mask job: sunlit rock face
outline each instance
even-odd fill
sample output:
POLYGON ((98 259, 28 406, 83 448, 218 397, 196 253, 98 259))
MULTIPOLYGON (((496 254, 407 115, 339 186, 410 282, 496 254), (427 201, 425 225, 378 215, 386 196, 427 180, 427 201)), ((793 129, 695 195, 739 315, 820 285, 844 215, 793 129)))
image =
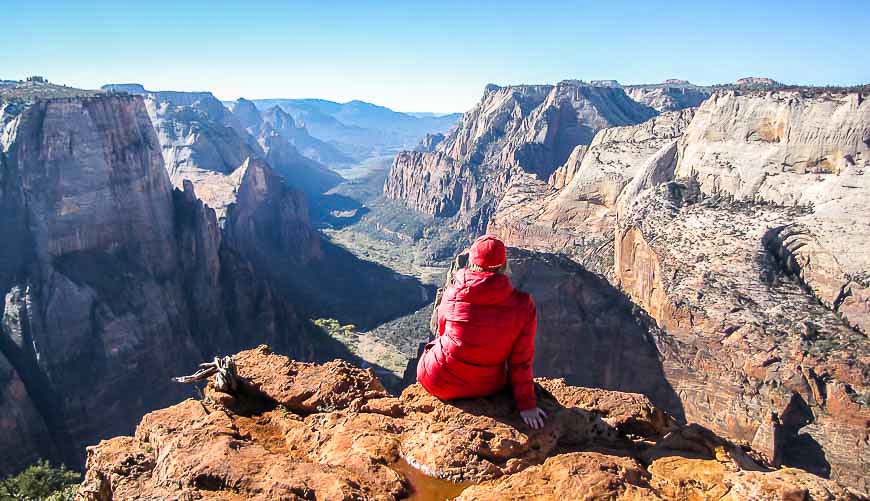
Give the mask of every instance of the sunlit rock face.
POLYGON ((764 445, 778 461, 834 478, 867 492, 868 392, 867 295, 870 187, 865 173, 870 165, 870 107, 862 94, 801 91, 721 91, 695 109, 666 113, 637 126, 604 129, 588 148, 578 148, 547 183, 528 175, 514 177, 487 228, 510 244, 533 250, 561 253, 603 276, 618 287, 662 329, 655 338, 666 379, 679 397, 685 417, 726 435, 764 445))
POLYGON ((580 145, 546 183, 529 175, 519 175, 512 179, 489 224, 488 231, 501 237, 510 245, 547 252, 556 252, 568 254, 585 267, 608 276, 612 268, 613 238, 617 217, 617 200, 635 177, 650 163, 660 166, 669 166, 675 159, 675 143, 691 120, 695 110, 688 110, 664 113, 638 125, 607 128, 597 133, 590 145, 580 145))
MULTIPOLYGON (((0 200, 0 228, 6 240, 0 248, 0 297, 4 298, 0 333, 0 390, 3 396, 0 441, 19 445, 0 449, 0 471, 11 471, 44 457, 74 465, 81 463, 80 450, 100 438, 128 431, 142 413, 180 399, 187 391, 169 383, 168 377, 187 370, 192 362, 220 351, 235 350, 264 340, 307 358, 311 353, 293 306, 280 299, 254 272, 251 263, 224 244, 215 211, 198 200, 192 182, 183 183, 184 190, 174 190, 163 162, 162 149, 141 97, 122 94, 62 99, 39 99, 13 107, 3 106, 0 200)), ((262 179, 243 180, 238 187, 255 199, 262 179)), ((254 214, 233 216, 239 228, 261 216, 254 214)))
POLYGON ((607 127, 639 123, 653 116, 656 111, 632 100, 619 87, 599 87, 576 81, 563 81, 556 85, 488 86, 480 103, 464 115, 458 126, 435 146, 424 151, 402 153, 397 157, 384 188, 385 196, 427 214, 443 217, 459 216, 465 226, 483 230, 495 206, 513 177, 527 172, 542 180, 547 180, 559 166, 565 163, 578 145, 591 143, 596 132, 607 127))
POLYGON ((743 201, 812 207, 811 211, 791 222, 795 225, 781 231, 776 241, 803 281, 825 305, 840 312, 851 325, 866 333, 870 324, 870 258, 865 244, 870 240, 870 176, 866 173, 870 164, 870 101, 858 94, 817 96, 783 92, 741 94, 733 92, 717 94, 701 106, 680 144, 676 177, 695 179, 704 194, 729 196, 743 201))
POLYGON ((115 437, 89 449, 86 478, 77 493, 85 499, 107 500, 134 497, 166 497, 237 496, 247 499, 402 499, 414 494, 425 500, 439 495, 463 499, 549 499, 585 493, 591 496, 654 499, 681 497, 703 498, 735 492, 734 500, 747 493, 765 498, 788 495, 827 499, 850 499, 850 493, 834 482, 794 469, 772 470, 761 456, 747 447, 738 446, 697 425, 680 426, 642 395, 571 386, 560 380, 537 379, 538 404, 549 414, 544 428, 534 431, 524 426, 508 394, 445 403, 429 395, 418 384, 408 388, 398 397, 391 397, 372 374, 337 360, 323 365, 304 364, 273 354, 267 346, 235 355, 241 386, 232 395, 207 388, 204 401, 189 400, 145 416, 133 436, 115 437))
POLYGON ((660 112, 675 111, 699 106, 711 93, 710 89, 693 85, 685 81, 673 81, 660 84, 628 86, 624 89, 631 98, 660 112))

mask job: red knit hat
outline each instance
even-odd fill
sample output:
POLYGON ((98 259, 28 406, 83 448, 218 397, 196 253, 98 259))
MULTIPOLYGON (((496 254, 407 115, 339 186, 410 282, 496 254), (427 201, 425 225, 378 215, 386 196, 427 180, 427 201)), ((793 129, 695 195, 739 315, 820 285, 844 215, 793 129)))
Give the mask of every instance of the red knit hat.
POLYGON ((507 259, 506 252, 506 248, 503 242, 495 236, 489 235, 485 235, 476 239, 470 248, 469 255, 470 262, 482 268, 487 269, 497 268, 505 264, 507 259))

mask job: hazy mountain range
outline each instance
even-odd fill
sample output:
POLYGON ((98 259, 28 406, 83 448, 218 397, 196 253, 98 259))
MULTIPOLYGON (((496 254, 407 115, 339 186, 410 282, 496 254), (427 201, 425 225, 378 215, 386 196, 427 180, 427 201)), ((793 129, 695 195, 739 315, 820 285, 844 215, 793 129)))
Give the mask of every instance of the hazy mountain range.
POLYGON ((428 113, 402 113, 374 104, 356 100, 345 103, 341 103, 320 99, 261 99, 252 101, 261 109, 279 106, 307 129, 314 136, 333 145, 346 154, 359 160, 384 154, 396 153, 400 150, 412 148, 421 137, 430 132, 445 132, 451 128, 462 115, 458 113, 439 115, 428 113))

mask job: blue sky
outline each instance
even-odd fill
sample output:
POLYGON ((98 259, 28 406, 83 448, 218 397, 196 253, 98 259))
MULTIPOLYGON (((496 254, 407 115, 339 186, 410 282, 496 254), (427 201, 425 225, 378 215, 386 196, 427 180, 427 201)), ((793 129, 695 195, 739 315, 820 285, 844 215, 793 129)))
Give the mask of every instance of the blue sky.
POLYGON ((405 111, 464 111, 478 100, 486 83, 550 83, 565 79, 616 79, 624 83, 658 82, 666 78, 683 78, 702 84, 729 82, 743 76, 769 76, 788 83, 849 85, 870 82, 870 11, 867 0, 817 1, 630 2, 614 0, 591 2, 541 1, 334 2, 244 1, 102 1, 0 0, 4 15, 0 37, 0 78, 17 79, 40 73, 55 82, 90 88, 109 82, 142 82, 148 89, 211 90, 220 98, 317 97, 342 101, 362 99, 405 111))

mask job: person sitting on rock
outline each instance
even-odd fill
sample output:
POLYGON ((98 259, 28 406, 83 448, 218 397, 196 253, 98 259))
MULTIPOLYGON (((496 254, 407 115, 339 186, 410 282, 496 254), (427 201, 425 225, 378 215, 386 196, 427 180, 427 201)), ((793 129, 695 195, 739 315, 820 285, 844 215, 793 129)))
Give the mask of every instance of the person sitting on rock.
POLYGON ((510 382, 516 404, 525 423, 533 429, 542 428, 546 414, 537 407, 533 379, 533 363, 536 328, 536 306, 531 296, 514 288, 507 275, 507 256, 505 244, 495 236, 485 235, 476 240, 468 252, 468 266, 455 272, 449 281, 437 310, 437 332, 434 341, 427 344, 417 366, 417 380, 430 394, 443 400, 479 397, 496 394, 510 382))

